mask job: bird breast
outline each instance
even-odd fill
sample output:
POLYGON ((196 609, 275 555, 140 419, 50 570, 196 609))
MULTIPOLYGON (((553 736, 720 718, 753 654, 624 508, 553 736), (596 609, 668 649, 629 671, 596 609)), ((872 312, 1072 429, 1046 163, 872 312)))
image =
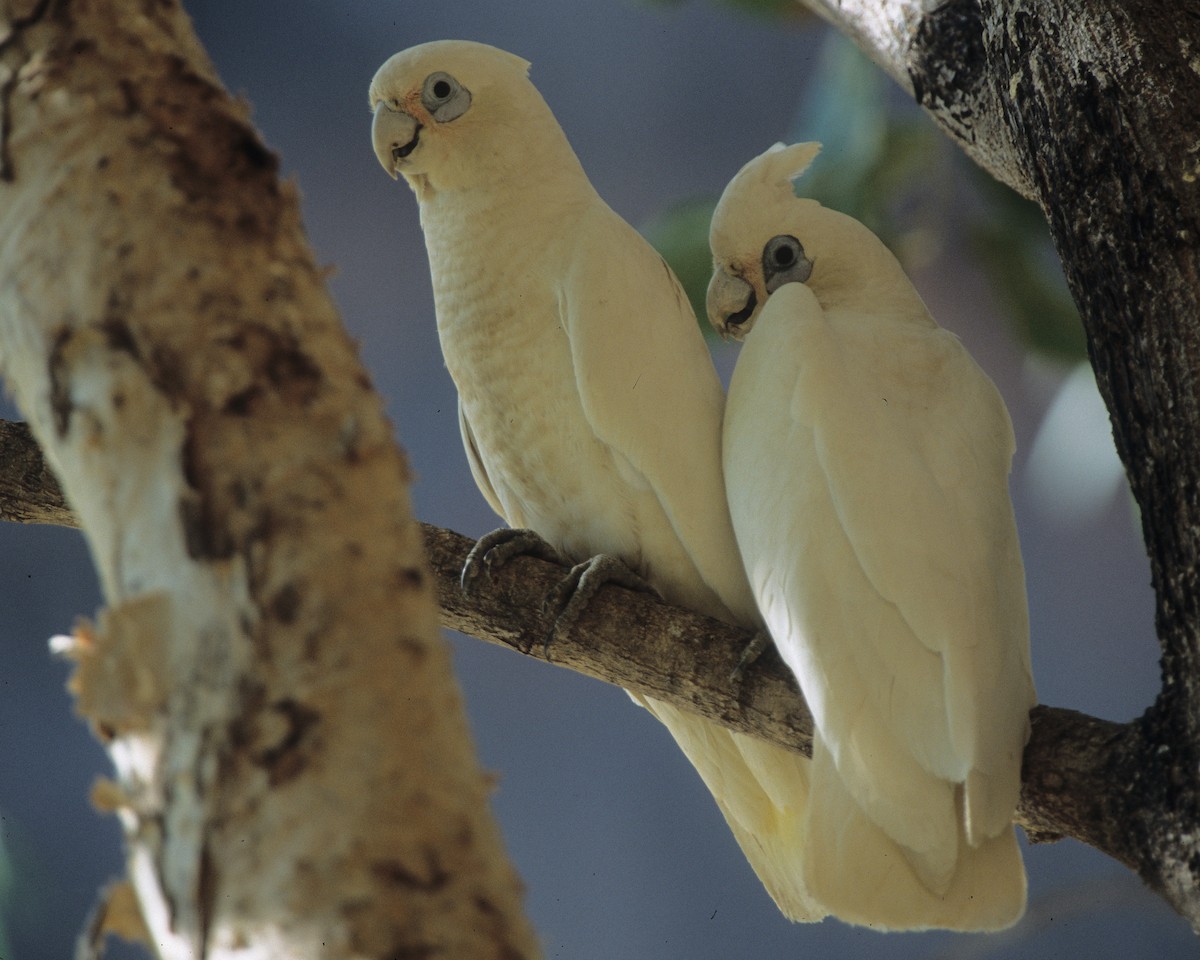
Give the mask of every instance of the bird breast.
POLYGON ((635 494, 615 498, 612 491, 621 479, 615 453, 597 439, 586 420, 578 392, 566 333, 559 319, 558 298, 546 277, 548 270, 535 244, 518 245, 486 228, 489 221, 473 218, 478 230, 433 230, 425 217, 440 341, 448 370, 454 381, 484 468, 511 525, 532 528, 572 559, 582 559, 602 550, 640 566, 636 530, 635 494), (504 269, 492 269, 497 250, 502 251, 504 269))

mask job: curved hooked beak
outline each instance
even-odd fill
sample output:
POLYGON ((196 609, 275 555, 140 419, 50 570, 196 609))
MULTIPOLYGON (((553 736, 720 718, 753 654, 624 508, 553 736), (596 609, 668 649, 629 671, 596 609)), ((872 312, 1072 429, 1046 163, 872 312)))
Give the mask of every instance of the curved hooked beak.
POLYGON ((758 306, 757 296, 750 283, 729 273, 723 268, 717 267, 707 289, 706 306, 709 321, 721 337, 726 340, 732 338, 742 340, 749 328, 741 329, 754 315, 758 306))
POLYGON ((381 99, 375 108, 372 126, 372 136, 374 151, 384 169, 393 179, 397 178, 401 164, 418 146, 422 125, 408 113, 393 108, 381 99))

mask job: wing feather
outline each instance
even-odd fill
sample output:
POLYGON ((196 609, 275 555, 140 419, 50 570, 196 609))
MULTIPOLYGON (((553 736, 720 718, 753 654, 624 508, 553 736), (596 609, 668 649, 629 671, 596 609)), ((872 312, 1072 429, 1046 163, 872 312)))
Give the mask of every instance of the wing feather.
POLYGON ((953 336, 931 325, 825 312, 808 289, 799 284, 782 287, 765 305, 735 371, 726 423, 725 470, 735 528, 760 607, 785 659, 796 672, 832 756, 867 815, 918 857, 932 877, 953 866, 958 832, 954 783, 966 782, 967 836, 971 844, 1008 828, 1019 787, 1019 757, 1033 695, 1029 667, 1024 582, 1006 481, 1014 440, 999 394, 953 336), (777 415, 760 407, 769 397, 788 407, 777 415))
MULTIPOLYGON (((971 770, 987 774, 968 795, 968 835, 972 842, 1006 829, 1019 791, 1019 758, 1028 734, 1027 714, 1033 703, 1024 576, 1007 482, 1014 445, 1011 423, 999 393, 954 335, 935 326, 883 317, 833 313, 820 334, 823 370, 797 384, 792 413, 812 425, 815 452, 841 528, 864 574, 880 598, 893 605, 917 642, 941 659, 943 718, 952 753, 931 769, 959 769, 955 780, 964 781, 971 770)), ((936 731, 924 730, 921 739, 938 744, 936 731)))
POLYGON ((606 207, 597 204, 578 233, 587 240, 574 257, 563 284, 564 316, 584 412, 597 437, 609 446, 630 472, 649 485, 702 578, 740 623, 759 621, 736 548, 720 469, 720 437, 724 395, 694 314, 673 273, 645 240, 606 207), (610 254, 603 258, 586 255, 593 247, 610 254))
POLYGON ((960 781, 973 768, 990 775, 1008 772, 1007 782, 990 782, 1003 795, 987 805, 1004 821, 979 824, 989 836, 1006 825, 1019 791, 1019 756, 1027 738, 1027 715, 1033 703, 1024 572, 1008 488, 1008 474, 1014 448, 1013 431, 1000 394, 953 334, 929 325, 898 323, 894 318, 829 317, 827 370, 821 376, 837 376, 840 383, 810 383, 809 395, 798 388, 795 406, 810 415, 817 459, 826 478, 840 525, 872 587, 894 606, 919 642, 942 659, 942 694, 954 764, 961 764, 960 781))
POLYGON ((460 396, 457 401, 458 419, 463 445, 471 472, 479 490, 493 510, 507 522, 507 515, 491 481, 485 466, 467 416, 460 396))

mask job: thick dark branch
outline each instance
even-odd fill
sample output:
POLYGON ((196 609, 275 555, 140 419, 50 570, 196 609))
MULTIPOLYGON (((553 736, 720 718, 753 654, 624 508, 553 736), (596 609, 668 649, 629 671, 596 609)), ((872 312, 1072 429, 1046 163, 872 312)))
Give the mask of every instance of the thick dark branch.
MULTIPOLYGON (((532 558, 520 558, 498 571, 492 583, 471 598, 463 595, 458 577, 473 541, 451 531, 422 523, 425 545, 436 578, 443 626, 688 709, 741 732, 766 739, 807 755, 811 754, 812 721, 791 674, 772 651, 761 657, 738 685, 728 679, 751 633, 664 603, 648 595, 613 587, 604 588, 585 612, 576 630, 545 645, 552 619, 543 610, 543 600, 564 573, 561 567, 532 558)), ((1033 734, 1025 755, 1024 786, 1018 818, 1034 841, 1072 836, 1133 867, 1139 862, 1128 835, 1113 812, 1124 785, 1110 776, 1111 758, 1136 748, 1137 728, 1041 705, 1033 711, 1033 734)), ((20 501, 29 492, 45 505, 38 522, 75 524, 55 485, 39 489, 13 481, 12 472, 45 475, 39 451, 23 425, 0 421, 0 437, 7 452, 0 462, 0 518, 18 520, 34 513, 20 501), (17 503, 7 500, 15 490, 17 503)))
POLYGON ((1156 622, 1165 684, 1154 706, 1138 721, 1138 738, 1114 752, 1112 778, 1125 786, 1123 820, 1139 851, 1138 871, 1200 930, 1200 598, 1200 352, 1200 192, 1194 131, 1200 127, 1200 78, 1190 45, 1200 29, 1200 6, 1170 0, 981 0, 984 50, 1006 125, 1044 211, 1084 324, 1097 383, 1110 411, 1116 444, 1139 507, 1157 601, 1156 622))
POLYGON ((985 58, 979 0, 949 0, 935 5, 926 0, 800 0, 849 37, 902 87, 976 163, 1025 196, 1034 197, 1033 187, 1008 132, 985 58))

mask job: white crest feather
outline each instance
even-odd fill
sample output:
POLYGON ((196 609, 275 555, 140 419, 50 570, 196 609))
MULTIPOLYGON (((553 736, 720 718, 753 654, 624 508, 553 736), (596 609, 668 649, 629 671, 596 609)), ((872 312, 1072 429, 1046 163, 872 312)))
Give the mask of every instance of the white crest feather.
POLYGON ((791 145, 777 143, 745 164, 727 185, 714 211, 710 232, 710 243, 715 255, 720 259, 736 252, 736 243, 769 238, 775 231, 763 225, 767 221, 778 223, 787 204, 797 200, 791 184, 806 172, 822 146, 817 141, 791 145))

